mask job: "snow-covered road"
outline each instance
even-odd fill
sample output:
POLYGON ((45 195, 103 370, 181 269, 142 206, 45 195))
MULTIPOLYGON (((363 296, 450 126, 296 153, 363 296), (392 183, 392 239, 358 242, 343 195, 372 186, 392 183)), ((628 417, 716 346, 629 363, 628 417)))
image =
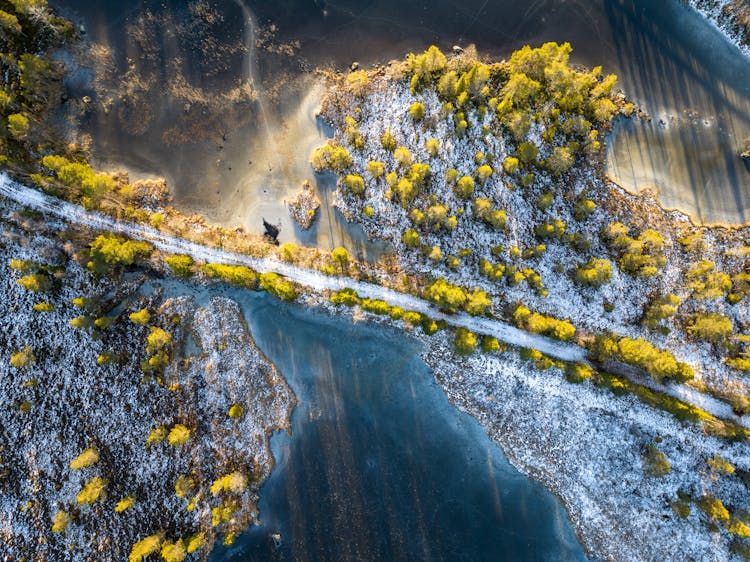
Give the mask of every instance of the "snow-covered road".
MULTIPOLYGON (((515 327, 493 319, 471 316, 465 313, 449 314, 443 313, 433 304, 412 295, 398 292, 372 283, 358 281, 345 277, 327 276, 318 271, 301 268, 272 258, 258 258, 206 246, 162 233, 156 229, 142 224, 121 221, 56 198, 13 181, 6 173, 0 175, 0 196, 32 209, 49 214, 73 223, 124 235, 131 238, 148 242, 162 252, 188 255, 199 261, 247 266, 261 273, 273 272, 284 276, 295 282, 318 291, 351 288, 361 297, 381 300, 404 309, 422 313, 456 327, 462 327, 479 334, 495 336, 498 340, 514 346, 536 349, 548 356, 568 362, 586 362, 586 350, 574 344, 566 343, 523 331, 515 327)), ((735 420, 750 428, 750 420, 737 417, 728 405, 709 396, 683 385, 661 385, 649 380, 646 385, 698 406, 718 417, 735 420)), ((633 380, 640 384, 644 384, 644 380, 633 380)))

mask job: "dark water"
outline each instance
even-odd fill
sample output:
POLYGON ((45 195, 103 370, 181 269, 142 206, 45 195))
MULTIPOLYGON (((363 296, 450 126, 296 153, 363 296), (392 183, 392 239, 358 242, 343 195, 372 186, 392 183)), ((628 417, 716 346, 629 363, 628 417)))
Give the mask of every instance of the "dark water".
POLYGON ((260 510, 264 525, 248 532, 229 550, 219 547, 212 558, 214 562, 246 562, 256 560, 546 560, 553 561, 586 560, 560 503, 537 483, 526 478, 510 466, 473 418, 455 411, 418 356, 418 346, 395 332, 326 317, 243 292, 232 295, 242 300, 253 336, 268 358, 278 366, 300 400, 293 415, 291 435, 274 435, 272 446, 277 465, 261 492, 260 510), (270 536, 280 533, 282 546, 276 548, 270 536))
POLYGON ((314 181, 308 163, 309 152, 327 135, 314 118, 319 87, 309 70, 319 65, 345 68, 354 60, 364 63, 384 62, 435 43, 445 50, 474 42, 481 53, 501 59, 523 44, 537 45, 545 41, 569 41, 574 47, 574 61, 619 74, 621 88, 654 118, 650 123, 628 122, 619 127, 610 144, 609 169, 613 178, 633 190, 654 184, 668 206, 677 206, 706 221, 745 222, 750 212, 750 175, 737 155, 750 131, 750 63, 708 23, 677 0, 538 0, 530 3, 513 0, 378 0, 315 0, 245 1, 253 22, 247 28, 236 0, 211 0, 207 3, 227 15, 221 39, 234 47, 247 43, 246 58, 239 50, 229 57, 225 70, 208 80, 204 76, 199 55, 170 36, 169 27, 185 19, 189 1, 95 2, 59 0, 68 13, 86 20, 91 38, 112 45, 122 66, 125 56, 138 57, 140 46, 122 30, 145 6, 156 12, 166 28, 157 35, 168 77, 170 58, 179 56, 192 85, 223 89, 247 79, 259 93, 259 103, 242 123, 205 123, 212 136, 173 146, 163 145, 162 134, 180 115, 181 103, 170 103, 168 96, 154 95, 163 118, 138 137, 123 133, 112 113, 94 115, 86 127, 95 133, 94 153, 104 162, 122 163, 142 172, 168 176, 180 207, 203 212, 212 219, 229 225, 240 223, 256 230, 262 216, 282 223, 282 239, 329 247, 340 243, 367 251, 360 232, 350 230, 340 215, 325 208, 320 233, 302 234, 288 219, 283 203, 305 178, 314 181), (273 47, 300 41, 292 56, 280 55, 273 47), (272 39, 261 45, 255 40, 273 27, 272 39))

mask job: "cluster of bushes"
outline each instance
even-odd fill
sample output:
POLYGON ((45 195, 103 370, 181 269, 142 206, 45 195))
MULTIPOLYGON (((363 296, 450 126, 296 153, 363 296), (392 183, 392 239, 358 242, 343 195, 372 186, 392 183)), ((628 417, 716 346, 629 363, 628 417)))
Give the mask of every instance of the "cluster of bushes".
POLYGON ((653 230, 645 230, 635 239, 628 236, 629 228, 622 223, 614 222, 605 227, 603 235, 610 248, 619 255, 618 264, 623 271, 642 277, 653 277, 666 263, 666 258, 663 253, 664 240, 660 233, 653 230))
POLYGON ((497 231, 505 228, 507 217, 505 210, 501 209, 493 209, 492 203, 490 199, 480 197, 474 200, 473 209, 474 215, 497 231))
POLYGON ((604 259, 592 258, 584 265, 580 266, 576 269, 576 273, 575 277, 578 282, 582 284, 597 287, 604 285, 610 281, 612 273, 611 261, 604 259))
POLYGON ((678 382, 686 382, 694 378, 694 370, 685 363, 676 360, 674 356, 668 351, 660 349, 644 339, 619 338, 612 336, 601 335, 596 337, 591 350, 599 362, 620 361, 645 370, 655 381, 660 382, 666 379, 678 382))
POLYGON ((147 359, 143 361, 142 366, 143 373, 152 374, 156 374, 169 364, 169 352, 172 342, 172 335, 168 332, 161 328, 156 326, 151 326, 149 335, 147 336, 146 347, 147 359))
POLYGON ((653 301, 645 310, 643 324, 650 328, 656 328, 662 321, 671 317, 677 313, 679 304, 683 301, 681 298, 672 294, 666 294, 653 301))
POLYGON ((364 310, 371 313, 383 316, 388 316, 394 320, 402 320, 407 324, 411 326, 421 326, 423 330, 426 334, 431 335, 438 331, 441 326, 436 322, 427 316, 418 312, 412 311, 406 311, 397 306, 392 306, 384 301, 376 299, 361 299, 354 289, 346 288, 331 294, 329 299, 332 304, 353 307, 359 305, 364 310))
POLYGON ((484 291, 478 288, 470 292, 465 288, 448 283, 445 279, 440 278, 433 282, 425 291, 423 297, 436 304, 443 312, 454 313, 459 310, 463 310, 472 315, 482 315, 487 313, 491 307, 491 301, 484 291))
POLYGON ((717 313, 699 313, 694 315, 687 328, 688 334, 697 338, 707 340, 716 344, 727 344, 729 337, 733 331, 733 322, 727 317, 717 313))
POLYGON ((257 289, 259 281, 259 274, 251 268, 244 266, 229 265, 214 263, 208 263, 202 266, 202 270, 207 277, 212 278, 219 278, 234 285, 250 289, 257 289))
POLYGON ((576 332, 575 326, 568 320, 560 320, 554 317, 532 312, 523 305, 518 305, 513 313, 513 318, 517 326, 532 333, 545 335, 557 338, 562 341, 568 341, 574 337, 576 332))
POLYGON ((89 244, 86 266, 92 273, 101 274, 106 272, 109 266, 130 266, 138 259, 150 256, 153 250, 151 245, 142 241, 130 240, 112 233, 106 233, 99 236, 89 244))
POLYGON ((80 201, 87 208, 94 208, 105 195, 116 192, 120 195, 127 194, 127 191, 119 191, 117 182, 109 175, 96 173, 86 162, 72 161, 65 157, 56 155, 47 155, 42 158, 41 162, 44 167, 55 175, 70 190, 67 198, 80 201))
POLYGON ((338 173, 340 173, 352 165, 352 159, 347 150, 341 146, 330 143, 316 149, 311 156, 311 163, 317 172, 322 172, 328 170, 338 173))
POLYGON ((686 273, 689 285, 693 292, 693 298, 702 300, 705 299, 722 298, 728 295, 732 289, 732 278, 726 273, 715 271, 715 263, 708 260, 702 260, 690 267, 686 273))

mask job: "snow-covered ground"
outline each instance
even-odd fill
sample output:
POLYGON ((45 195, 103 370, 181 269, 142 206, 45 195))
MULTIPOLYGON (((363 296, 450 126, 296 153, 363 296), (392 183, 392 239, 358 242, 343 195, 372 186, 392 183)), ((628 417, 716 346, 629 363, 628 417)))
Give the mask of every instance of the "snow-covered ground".
MULTIPOLYGON (((521 187, 518 175, 503 173, 502 160, 515 150, 514 143, 505 138, 491 111, 481 118, 475 109, 468 110, 469 132, 462 137, 455 135, 451 117, 444 117, 442 103, 430 87, 412 94, 407 81, 376 76, 365 99, 356 101, 344 88, 334 89, 325 105, 324 116, 335 126, 337 142, 348 148, 354 163, 342 174, 360 174, 365 180, 365 193, 360 197, 340 188, 336 193, 336 204, 351 220, 360 223, 370 238, 381 239, 397 250, 402 269, 417 276, 440 277, 466 288, 480 288, 493 298, 494 311, 506 311, 521 303, 534 311, 569 320, 580 330, 595 334, 610 332, 626 337, 646 339, 695 369, 697 382, 718 393, 729 388, 744 396, 750 392, 743 374, 727 365, 722 348, 686 336, 685 329, 694 313, 717 312, 732 320, 735 335, 750 327, 750 297, 730 305, 724 296, 702 299, 695 296, 685 273, 700 259, 714 262, 714 271, 733 275, 747 269, 750 260, 745 254, 750 236, 750 229, 695 227, 683 213, 664 210, 648 195, 631 195, 607 180, 592 155, 593 164, 581 159, 563 179, 537 171, 532 187, 521 187), (370 161, 384 162, 386 171, 401 171, 392 153, 382 148, 381 137, 389 128, 398 144, 410 150, 413 162, 430 164, 430 179, 411 206, 425 212, 434 200, 444 205, 457 222, 453 230, 417 227, 396 197, 389 198, 384 179, 376 179, 366 170, 370 161), (631 238, 650 228, 663 235, 665 264, 653 277, 634 276, 617 267, 618 253, 608 246, 601 231, 617 220, 628 226, 631 238), (494 208, 506 210, 507 226, 497 231, 476 218, 471 201, 462 201, 444 178, 451 167, 461 176, 477 177, 477 153, 492 155, 493 173, 483 185, 477 180, 472 197, 488 198, 494 208), (479 273, 481 259, 521 269, 530 268, 539 275, 549 296, 523 282, 513 286, 504 279, 493 281, 479 273), (648 304, 668 292, 682 298, 678 315, 663 322, 665 330, 648 329, 641 322, 648 304), (598 288, 581 285, 575 280, 575 270, 592 258, 608 259, 612 264, 611 281, 598 288), (348 145, 345 119, 357 108, 357 128, 365 144, 362 151, 348 145), (540 239, 534 229, 554 219, 565 223, 565 237, 540 239), (576 202, 584 199, 593 200, 597 207, 584 220, 576 216, 576 202), (420 247, 408 248, 401 238, 411 227, 420 230, 420 247), (702 249, 689 251, 678 242, 691 234, 702 236, 702 249), (425 105, 425 117, 417 123, 409 115, 409 107, 417 101, 425 105), (437 157, 428 152, 425 140, 435 137, 441 146, 437 157), (522 252, 542 243, 546 249, 542 254, 523 258, 522 252), (444 258, 468 252, 457 267, 450 267, 444 258), (429 259, 424 248, 438 248, 441 259, 429 259), (588 242, 583 248, 565 238, 570 234, 588 242), (546 208, 539 203, 544 195, 551 197, 546 208)), ((540 147, 539 160, 549 157, 550 143, 542 141, 543 127, 535 123, 525 139, 540 147)))
POLYGON ((694 501, 706 494, 720 499, 733 515, 744 517, 750 507, 746 485, 740 476, 750 470, 750 456, 746 442, 732 444, 704 435, 697 425, 680 423, 666 413, 648 407, 632 397, 617 397, 589 382, 571 386, 557 369, 539 371, 513 354, 494 358, 481 353, 462 360, 445 351, 445 335, 438 335, 427 341, 428 348, 423 357, 457 407, 476 417, 517 468, 541 481, 563 499, 582 542, 596 559, 626 561, 722 561, 743 559, 731 550, 732 537, 725 531, 714 530, 694 501), (651 444, 664 454, 672 469, 664 477, 649 476, 642 457, 651 444), (717 453, 737 470, 732 476, 713 473, 705 462, 717 453), (678 499, 678 490, 689 499, 690 515, 684 519, 678 516, 670 505, 678 499))
POLYGON ((0 418, 0 560, 126 560, 134 543, 155 534, 161 547, 176 542, 178 552, 202 531, 205 544, 191 559, 205 559, 215 541, 240 532, 257 520, 258 489, 271 470, 272 462, 267 435, 286 426, 295 398, 281 376, 253 345, 238 305, 230 300, 217 298, 200 308, 189 298, 162 299, 158 294, 139 295, 139 277, 129 281, 93 277, 67 255, 73 248, 59 239, 54 219, 35 220, 4 209, 0 247, 0 418), (152 327, 162 328, 172 336, 169 364, 158 378, 143 375, 140 363, 147 358, 146 341, 152 327), (8 266, 14 260, 28 260, 32 271, 43 268, 54 281, 50 291, 34 293, 16 283, 23 273, 8 266), (111 326, 92 331, 73 328, 69 321, 83 315, 112 318, 111 326), (85 485, 101 477, 104 491, 92 504, 80 503, 77 498, 85 485), (72 469, 69 464, 89 447, 97 450, 98 462, 80 469, 72 469), (234 489, 211 493, 212 482, 229 474, 236 474, 234 489), (28 347, 34 359, 25 366, 11 366, 11 355, 28 347), (190 431, 185 444, 169 444, 169 437, 178 424, 190 431), (129 314, 144 308, 150 311, 148 326, 129 321, 129 314), (66 513, 71 520, 63 532, 51 532, 57 513, 66 513), (71 303, 76 297, 98 298, 87 310, 71 303), (227 507, 226 518, 214 525, 214 508, 227 507), (121 500, 131 497, 133 505, 120 513, 114 509, 121 500), (34 305, 45 302, 55 307, 47 312, 31 310, 34 305), (185 495, 177 496, 175 484, 183 476, 185 495), (146 444, 153 431, 162 432, 152 444, 146 444), (241 407, 236 418, 228 414, 233 405, 241 407))
MULTIPOLYGON (((493 319, 472 316, 461 312, 450 314, 443 313, 435 305, 409 294, 399 292, 374 284, 347 278, 324 275, 317 271, 304 269, 270 258, 257 258, 205 246, 179 238, 168 236, 150 227, 135 223, 119 221, 60 200, 14 182, 4 175, 0 175, 0 194, 20 204, 76 224, 123 234, 135 239, 148 241, 161 251, 189 255, 195 259, 208 262, 245 265, 261 272, 275 272, 316 291, 354 289, 361 298, 381 299, 395 306, 425 314, 436 320, 442 320, 451 326, 465 328, 479 334, 489 335, 513 346, 536 349, 553 358, 568 362, 586 362, 586 351, 577 345, 559 341, 525 331, 493 319)), ((750 419, 737 417, 728 405, 693 389, 670 384, 663 384, 639 379, 638 382, 697 406, 720 418, 733 419, 750 428, 750 419)))

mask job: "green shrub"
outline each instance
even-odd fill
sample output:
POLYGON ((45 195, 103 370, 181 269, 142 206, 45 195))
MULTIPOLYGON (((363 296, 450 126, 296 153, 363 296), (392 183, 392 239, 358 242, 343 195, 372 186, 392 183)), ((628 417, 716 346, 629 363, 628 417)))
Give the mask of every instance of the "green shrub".
POLYGON ((52 288, 52 283, 49 277, 46 275, 38 273, 32 273, 18 279, 17 282, 25 289, 36 293, 47 292, 52 288))
POLYGON ((252 289, 258 289, 259 274, 246 266, 239 266, 208 263, 203 266, 202 271, 210 278, 218 277, 234 285, 240 286, 252 289))
POLYGON ((733 331, 733 323, 729 318, 717 313, 700 313, 695 315, 687 328, 687 332, 692 336, 700 339, 704 339, 716 343, 721 343, 726 341, 733 331))
POLYGON ((576 280, 581 284, 598 287, 609 282, 611 278, 612 270, 611 262, 608 260, 595 258, 591 258, 586 264, 577 268, 576 273, 576 280))
POLYGON ((187 278, 192 275, 192 267, 194 263, 193 259, 187 255, 175 255, 164 258, 166 264, 177 277, 187 278))
POLYGON ((720 499, 705 495, 697 501, 697 505, 701 511, 702 511, 711 519, 715 521, 729 521, 729 514, 720 499))
POLYGON ((374 161, 370 161, 367 166, 367 170, 370 175, 375 179, 377 179, 385 175, 385 167, 383 162, 374 161))
POLYGON ((457 353, 461 355, 469 355, 474 352, 478 344, 477 337, 473 332, 463 328, 457 328, 455 334, 455 348, 457 353))
POLYGON ((144 308, 136 312, 134 312, 129 315, 129 319, 133 322, 141 325, 145 325, 149 323, 151 319, 151 315, 148 309, 144 308))
POLYGON ((666 457, 662 452, 658 450, 654 444, 650 444, 645 452, 642 456, 642 460, 646 474, 655 478, 660 478, 667 475, 671 472, 671 466, 666 457))
POLYGON ((379 300, 364 299, 361 302, 362 309, 369 312, 380 315, 390 315, 391 311, 391 307, 385 301, 379 300))
POLYGON ((481 348, 483 352, 490 353, 497 352, 503 350, 503 348, 500 343, 496 338, 491 336, 486 335, 481 337, 481 348))
POLYGON ((10 364, 13 368, 19 369, 23 369, 36 361, 36 358, 30 346, 25 346, 21 351, 16 352, 11 355, 10 364))
POLYGON ((90 467, 99 462, 99 452, 94 446, 86 449, 69 464, 71 470, 79 470, 90 467))

